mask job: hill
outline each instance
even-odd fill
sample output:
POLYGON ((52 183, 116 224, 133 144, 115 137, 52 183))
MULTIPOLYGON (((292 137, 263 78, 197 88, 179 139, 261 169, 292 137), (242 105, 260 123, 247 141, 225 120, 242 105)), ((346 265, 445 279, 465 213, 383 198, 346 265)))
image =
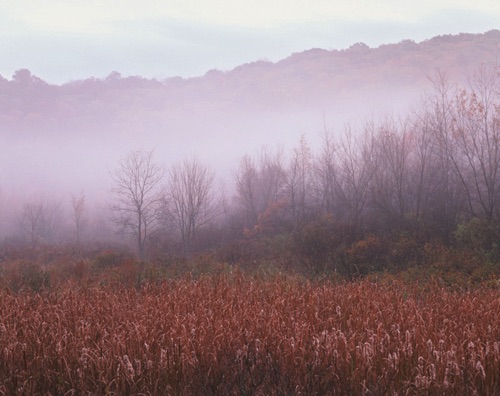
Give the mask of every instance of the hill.
POLYGON ((467 34, 439 36, 419 43, 407 40, 374 48, 358 43, 345 50, 312 49, 292 55, 278 62, 258 61, 240 66, 228 71, 210 70, 203 76, 192 78, 173 77, 162 81, 134 76, 124 77, 114 71, 105 79, 90 78, 59 85, 48 84, 25 69, 18 70, 10 80, 0 76, 0 145, 11 149, 0 158, 4 186, 28 184, 34 188, 61 186, 71 182, 75 188, 91 189, 90 185, 105 185, 106 172, 102 172, 103 167, 112 166, 117 158, 132 147, 156 147, 162 157, 169 162, 195 153, 227 174, 235 167, 238 157, 264 144, 295 143, 300 134, 306 132, 314 137, 321 131, 325 122, 329 127, 340 128, 345 122, 363 119, 372 114, 405 111, 429 86, 427 76, 438 69, 445 71, 452 81, 462 81, 482 63, 495 63, 500 55, 500 31, 493 30, 483 34, 467 34))

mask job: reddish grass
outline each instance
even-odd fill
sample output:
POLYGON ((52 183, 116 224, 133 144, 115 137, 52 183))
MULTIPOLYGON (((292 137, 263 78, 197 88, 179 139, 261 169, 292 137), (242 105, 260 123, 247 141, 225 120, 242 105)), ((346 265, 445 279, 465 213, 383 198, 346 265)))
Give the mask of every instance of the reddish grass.
POLYGON ((195 280, 186 278, 140 289, 70 288, 39 293, 23 292, 18 294, 0 291, 0 394, 224 394, 253 395, 426 394, 500 394, 500 291, 487 289, 470 292, 450 292, 436 286, 424 292, 397 284, 377 284, 366 281, 341 285, 307 282, 291 277, 264 279, 237 274, 208 276, 195 280))

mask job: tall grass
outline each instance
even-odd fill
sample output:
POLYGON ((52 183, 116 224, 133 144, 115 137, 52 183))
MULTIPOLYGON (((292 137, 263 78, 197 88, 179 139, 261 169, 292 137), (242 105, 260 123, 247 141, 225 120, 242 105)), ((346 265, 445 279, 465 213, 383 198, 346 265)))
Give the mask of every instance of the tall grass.
POLYGON ((500 394, 500 294, 498 290, 479 290, 468 292, 451 292, 435 286, 425 291, 406 288, 398 284, 377 284, 366 281, 340 285, 307 282, 291 277, 264 279, 236 274, 187 278, 137 289, 107 290, 103 287, 68 289, 37 293, 27 292, 16 294, 0 291, 0 394, 171 394, 180 395, 203 394, 271 395, 408 394, 500 394))

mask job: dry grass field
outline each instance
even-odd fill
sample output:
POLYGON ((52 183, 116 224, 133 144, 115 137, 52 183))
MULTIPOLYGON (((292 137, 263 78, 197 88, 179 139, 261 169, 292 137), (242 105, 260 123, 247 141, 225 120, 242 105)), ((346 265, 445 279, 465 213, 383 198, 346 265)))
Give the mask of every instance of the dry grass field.
POLYGON ((311 282, 288 276, 266 278, 237 274, 207 275, 197 279, 187 278, 141 288, 69 287, 38 293, 0 291, 0 395, 83 395, 87 394, 204 395, 423 395, 461 394, 500 395, 500 291, 489 289, 456 292, 434 286, 424 288, 410 287, 397 283, 376 283, 365 281, 336 285, 326 282, 311 282))

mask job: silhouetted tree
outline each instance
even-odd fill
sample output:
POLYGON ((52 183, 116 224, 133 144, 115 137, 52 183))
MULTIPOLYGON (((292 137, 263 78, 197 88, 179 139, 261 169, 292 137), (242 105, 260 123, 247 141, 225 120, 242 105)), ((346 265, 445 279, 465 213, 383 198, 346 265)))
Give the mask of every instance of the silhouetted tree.
POLYGON ((322 139, 322 144, 319 155, 315 163, 315 175, 316 191, 318 203, 323 212, 330 214, 335 212, 338 205, 338 201, 336 195, 335 190, 337 166, 336 157, 336 149, 333 134, 325 129, 322 139))
POLYGON ((217 218, 222 212, 223 208, 222 197, 214 192, 214 172, 194 158, 190 160, 186 160, 179 164, 171 168, 169 173, 170 177, 169 189, 164 201, 165 203, 165 214, 168 221, 170 221, 180 234, 182 241, 184 254, 189 255, 198 230, 207 225, 217 218))
POLYGON ((112 221, 124 232, 128 232, 135 238, 140 259, 144 259, 145 245, 150 235, 157 227, 159 218, 159 207, 162 196, 161 183, 164 173, 163 168, 153 161, 153 151, 134 150, 119 162, 119 166, 111 175, 114 182, 112 192, 115 196, 115 202, 111 205, 112 221))
POLYGON ((75 228, 75 239, 77 244, 79 244, 81 239, 82 234, 85 224, 86 199, 83 191, 77 196, 72 195, 71 199, 72 209, 72 220, 74 224, 75 228))
POLYGON ((42 202, 38 201, 39 202, 31 202, 24 205, 23 209, 23 213, 21 226, 28 236, 32 248, 36 248, 43 233, 44 213, 43 206, 42 202))
POLYGON ((424 116, 432 132, 433 166, 433 179, 438 185, 432 196, 432 206, 431 210, 434 220, 433 224, 434 232, 438 232, 445 237, 449 236, 456 226, 459 215, 463 208, 463 192, 453 164, 456 147, 453 137, 451 127, 454 116, 453 102, 452 98, 455 90, 445 73, 438 70, 430 79, 434 89, 434 95, 430 97, 424 116))
POLYGON ((292 155, 288 169, 287 176, 286 189, 289 207, 295 226, 303 222, 311 209, 310 204, 312 194, 313 176, 313 157, 312 152, 303 134, 300 139, 297 147, 293 149, 292 155))
POLYGON ((473 80, 472 91, 463 90, 459 92, 455 100, 455 111, 451 129, 455 150, 449 152, 450 157, 453 162, 455 170, 463 186, 467 199, 469 211, 474 216, 483 218, 490 222, 498 218, 500 201, 500 108, 498 100, 499 96, 500 80, 497 69, 488 70, 482 67, 473 80))
POLYGON ((335 175, 335 184, 336 194, 346 214, 347 219, 347 223, 356 229, 361 225, 362 214, 366 207, 372 185, 372 179, 375 173, 377 165, 375 153, 375 138, 374 125, 367 122, 361 134, 355 135, 350 127, 347 128, 343 137, 337 147, 337 152, 338 170, 335 175))
POLYGON ((32 248, 36 248, 42 240, 48 242, 54 242, 56 237, 56 233, 61 224, 61 202, 55 201, 51 202, 40 199, 24 204, 21 222, 21 228, 27 235, 32 248))
POLYGON ((277 203, 280 199, 286 178, 286 172, 284 168, 284 162, 282 150, 279 149, 272 153, 264 147, 261 151, 258 160, 256 160, 247 155, 242 158, 238 169, 236 173, 236 201, 244 216, 244 225, 249 228, 257 224, 260 215, 265 212, 269 205, 277 203))
POLYGON ((374 176, 372 186, 373 202, 377 210, 383 213, 384 217, 384 222, 391 228, 397 228, 401 230, 404 227, 405 219, 412 210, 410 196, 410 167, 411 155, 413 147, 413 138, 406 121, 398 123, 391 119, 387 119, 379 125, 377 129, 375 154, 377 158, 377 166, 374 176))

